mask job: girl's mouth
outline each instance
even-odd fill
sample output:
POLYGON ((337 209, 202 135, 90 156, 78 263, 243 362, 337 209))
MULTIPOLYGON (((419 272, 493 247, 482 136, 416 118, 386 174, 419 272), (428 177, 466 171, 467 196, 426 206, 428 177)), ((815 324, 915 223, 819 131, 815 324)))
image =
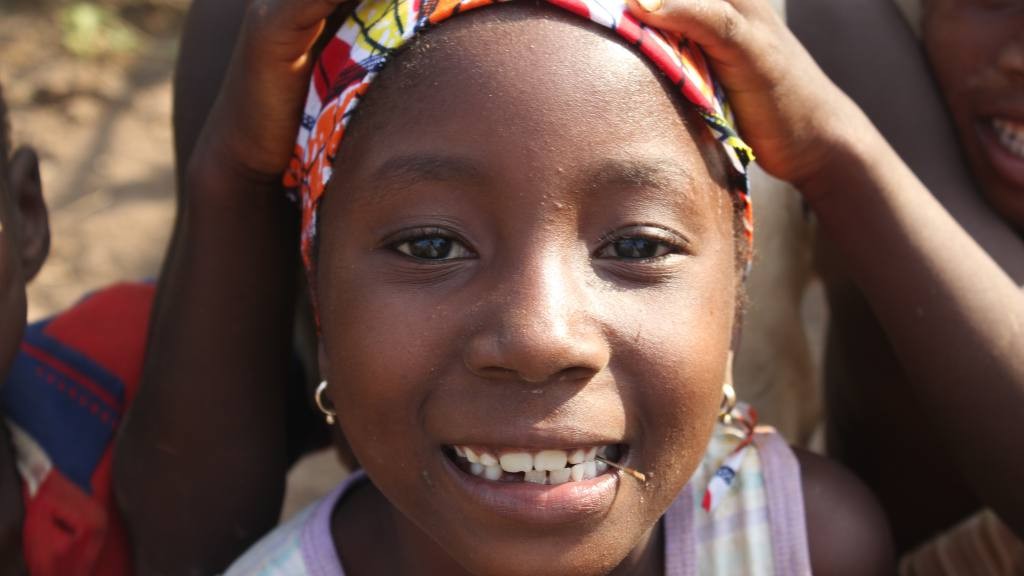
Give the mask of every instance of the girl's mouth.
POLYGON ((1024 188, 1024 121, 1002 117, 990 117, 982 121, 977 125, 984 152, 987 156, 992 168, 1006 181, 1018 189, 1024 188))
POLYGON ((1024 160, 1024 123, 1001 118, 992 118, 991 124, 998 140, 1002 147, 1011 154, 1024 160))
POLYGON ((560 448, 502 448, 477 445, 448 445, 441 448, 454 485, 474 506, 471 514, 482 513, 505 522, 545 525, 572 524, 605 516, 615 501, 622 475, 598 458, 603 457, 613 464, 626 463, 629 450, 626 444, 609 444, 560 448))
POLYGON ((597 457, 613 462, 621 462, 626 452, 625 445, 608 445, 555 449, 534 450, 514 449, 496 449, 479 446, 463 445, 452 445, 444 448, 445 455, 462 471, 491 482, 514 483, 528 483, 554 486, 574 482, 591 480, 609 471, 609 466, 597 457))

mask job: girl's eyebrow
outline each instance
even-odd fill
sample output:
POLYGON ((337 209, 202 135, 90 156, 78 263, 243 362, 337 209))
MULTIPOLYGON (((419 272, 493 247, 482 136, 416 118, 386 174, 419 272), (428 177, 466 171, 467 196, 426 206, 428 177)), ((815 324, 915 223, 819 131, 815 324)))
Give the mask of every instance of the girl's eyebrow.
POLYGON ((657 158, 636 158, 620 159, 608 158, 593 166, 586 175, 586 182, 591 190, 612 187, 627 187, 642 188, 689 196, 695 186, 695 179, 690 169, 677 159, 657 158))
POLYGON ((693 175, 688 168, 676 160, 655 158, 651 159, 631 158, 629 159, 610 159, 604 160, 590 170, 587 178, 589 183, 596 187, 617 184, 640 188, 662 189, 676 191, 682 183, 687 188, 693 188, 693 175))
POLYGON ((484 179, 483 171, 470 159, 457 156, 432 153, 414 153, 390 157, 373 171, 372 176, 375 182, 387 183, 391 187, 402 188, 421 180, 444 181, 478 181, 484 179))
MULTIPOLYGON (((370 176, 374 186, 374 194, 364 197, 363 201, 378 204, 386 201, 396 194, 424 181, 478 183, 488 179, 485 171, 476 160, 462 156, 430 152, 417 152, 390 156, 371 172, 370 176)), ((689 168, 677 159, 654 157, 650 158, 604 158, 584 170, 579 191, 629 187, 661 192, 691 198, 696 181, 689 168)))
POLYGON ((452 182, 479 183, 485 179, 484 171, 472 159, 455 155, 430 152, 415 152, 390 156, 370 172, 369 176, 373 186, 373 194, 359 195, 358 203, 369 206, 375 206, 389 201, 399 194, 418 183, 426 181, 437 182, 452 182))

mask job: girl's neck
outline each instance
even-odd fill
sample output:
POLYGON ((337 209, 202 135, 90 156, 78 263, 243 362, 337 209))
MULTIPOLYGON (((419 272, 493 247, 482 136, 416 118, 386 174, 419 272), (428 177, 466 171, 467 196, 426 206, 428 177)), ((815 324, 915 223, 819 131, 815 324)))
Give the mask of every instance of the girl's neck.
POLYGON ((388 501, 370 481, 356 483, 342 498, 335 507, 331 522, 331 527, 334 544, 347 576, 362 576, 378 574, 409 574, 471 576, 428 536, 412 523, 388 501))
MULTIPOLYGON (((332 537, 347 576, 363 576, 375 574, 405 574, 459 576, 471 576, 432 539, 390 504, 370 481, 357 483, 339 501, 334 510, 331 521, 332 537)), ((612 574, 616 576, 662 576, 664 572, 663 522, 658 522, 643 538, 634 550, 612 574)))

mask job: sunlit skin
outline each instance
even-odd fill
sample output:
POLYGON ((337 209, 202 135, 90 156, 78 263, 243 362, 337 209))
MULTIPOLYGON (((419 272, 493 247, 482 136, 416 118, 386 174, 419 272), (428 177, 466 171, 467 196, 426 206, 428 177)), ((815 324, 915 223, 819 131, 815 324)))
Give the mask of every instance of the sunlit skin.
POLYGON ((1024 142, 1024 3, 1020 0, 925 0, 924 43, 932 66, 959 134, 960 142, 975 177, 992 206, 1019 231, 1024 231, 1024 155, 1011 153, 1000 142, 991 124, 994 118, 1016 123, 1024 142))
POLYGON ((714 143, 642 58, 591 24, 544 9, 509 6, 464 16, 423 38, 422 56, 400 56, 378 79, 346 138, 321 212, 318 285, 322 330, 322 361, 342 428, 374 484, 354 493, 333 519, 345 570, 357 573, 591 574, 661 571, 661 550, 652 528, 695 470, 716 418, 734 319, 737 281, 732 205, 714 143), (453 444, 540 448, 612 443, 628 444, 627 464, 650 475, 647 486, 621 476, 611 502, 554 522, 532 523, 475 503, 465 492, 441 447, 453 444), (382 519, 367 529, 365 514, 382 519))

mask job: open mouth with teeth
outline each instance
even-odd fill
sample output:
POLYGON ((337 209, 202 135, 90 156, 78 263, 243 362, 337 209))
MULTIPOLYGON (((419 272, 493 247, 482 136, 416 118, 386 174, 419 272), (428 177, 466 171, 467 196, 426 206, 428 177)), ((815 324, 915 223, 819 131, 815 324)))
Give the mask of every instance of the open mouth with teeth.
MULTIPOLYGON (((979 120, 978 131, 982 147, 982 151, 994 173, 992 177, 999 176, 998 183, 1009 185, 1009 190, 1002 192, 993 192, 998 198, 1008 192, 1016 197, 1024 187, 1024 120, 1017 118, 1012 119, 1005 117, 990 117, 979 120)), ((1003 199, 1018 206, 1019 200, 1008 198, 1003 199)))
POLYGON ((1024 159, 1024 123, 1001 118, 995 118, 991 120, 991 126, 1001 146, 1009 153, 1019 158, 1024 159))
POLYGON ((524 482, 543 485, 556 485, 593 479, 609 471, 609 466, 598 457, 614 463, 619 462, 625 454, 625 447, 618 445, 592 446, 569 449, 549 449, 537 451, 515 450, 495 450, 477 446, 446 446, 445 453, 463 472, 492 482, 524 482))

